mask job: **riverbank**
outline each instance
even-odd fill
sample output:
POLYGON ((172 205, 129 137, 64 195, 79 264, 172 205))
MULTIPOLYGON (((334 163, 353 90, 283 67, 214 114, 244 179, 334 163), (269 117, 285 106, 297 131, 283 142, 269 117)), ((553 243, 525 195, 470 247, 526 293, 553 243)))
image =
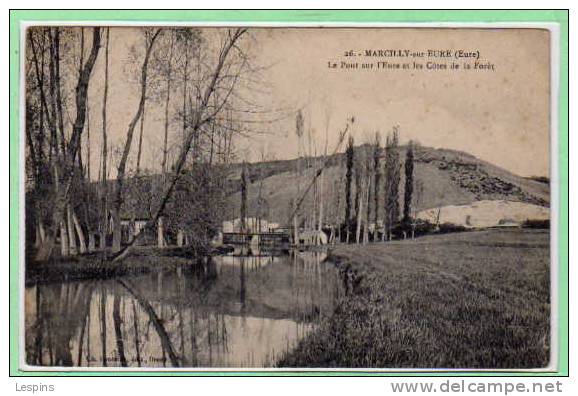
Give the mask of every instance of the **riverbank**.
POLYGON ((294 349, 277 362, 280 367, 476 368, 533 368, 547 366, 549 358, 550 267, 548 230, 491 230, 428 236, 414 240, 372 244, 365 246, 346 245, 334 247, 329 258, 340 270, 348 292, 340 299, 333 314, 326 319, 294 349))
MULTIPOLYGON (((173 247, 160 249, 155 247, 141 246, 133 248, 129 256, 118 262, 104 259, 103 252, 98 252, 75 256, 64 259, 58 258, 44 262, 27 262, 25 280, 26 284, 42 283, 91 279, 105 279, 122 276, 146 273, 153 268, 163 267, 168 268, 185 265, 191 265, 196 258, 202 258, 204 254, 194 252, 184 248, 173 247)), ((109 258, 112 253, 108 252, 109 258)))

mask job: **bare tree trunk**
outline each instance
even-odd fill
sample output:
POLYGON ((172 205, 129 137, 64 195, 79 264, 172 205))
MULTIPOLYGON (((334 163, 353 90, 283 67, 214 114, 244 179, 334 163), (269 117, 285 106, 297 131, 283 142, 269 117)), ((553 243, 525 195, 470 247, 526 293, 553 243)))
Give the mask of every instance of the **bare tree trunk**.
MULTIPOLYGON (((87 144, 86 151, 87 155, 86 174, 86 178, 84 188, 84 197, 85 201, 84 210, 84 218, 89 238, 89 243, 95 227, 98 227, 98 221, 96 226, 89 215, 90 206, 92 205, 92 200, 90 194, 93 190, 98 192, 98 187, 94 190, 91 181, 91 152, 90 129, 90 110, 88 98, 86 107, 87 117, 86 122, 87 144)), ((79 232, 81 254, 86 252, 86 245, 84 236, 79 232)), ((80 227, 76 229, 82 231, 80 227)), ((94 244, 92 250, 89 251, 94 251, 94 244)), ((98 205, 98 197, 97 199, 97 207, 98 205)), ((100 181, 98 177, 97 182, 100 181)))
POLYGON ((65 257, 69 256, 70 252, 69 245, 68 234, 67 229, 63 221, 61 221, 60 224, 60 238, 61 252, 61 256, 65 257))
MULTIPOLYGON (((91 73, 95 63, 100 45, 100 28, 96 27, 93 30, 93 40, 91 52, 79 76, 77 83, 75 92, 76 106, 76 117, 73 125, 72 134, 67 149, 68 151, 62 153, 62 168, 63 182, 61 188, 56 191, 56 196, 54 200, 53 223, 52 229, 48 233, 45 242, 41 248, 37 253, 36 260, 42 261, 48 259, 51 255, 57 228, 65 219, 66 205, 68 202, 68 195, 73 179, 74 161, 76 157, 79 146, 80 139, 84 126, 86 115, 86 103, 90 78, 91 73)), ((58 172, 58 166, 55 166, 55 170, 58 172)), ((54 178, 58 181, 58 175, 54 178)))
MULTIPOLYGON (((52 118, 50 114, 46 96, 44 88, 45 83, 44 82, 44 47, 44 39, 43 39, 41 58, 39 62, 36 46, 33 38, 32 29, 30 29, 28 36, 33 57, 33 61, 35 70, 35 74, 40 97, 41 107, 41 120, 40 127, 43 128, 44 122, 44 114, 46 117, 46 121, 52 132, 52 118)), ((50 143, 51 153, 53 144, 50 143)), ((49 162, 52 160, 49 154, 49 162)))
MULTIPOLYGON (((60 34, 59 29, 57 26, 55 29, 54 44, 55 42, 55 72, 56 94, 56 98, 58 121, 59 128, 61 139, 61 143, 63 151, 66 149, 66 141, 64 129, 63 113, 62 96, 62 90, 60 78, 60 34)), ((70 160, 74 161, 73 156, 70 160)))
POLYGON ((56 27, 51 29, 54 33, 50 33, 51 40, 50 41, 50 71, 51 93, 51 99, 54 122, 58 122, 58 127, 60 147, 63 157, 66 151, 66 142, 64 133, 63 116, 60 81, 60 27, 56 27))
POLYGON ((168 61, 167 80, 166 96, 165 101, 164 138, 163 151, 162 170, 163 174, 167 172, 167 165, 168 143, 168 138, 169 116, 169 109, 170 97, 172 73, 172 61, 174 40, 174 36, 171 36, 171 40, 170 53, 168 61))
POLYGON ((143 104, 143 108, 142 115, 140 121, 140 129, 137 154, 137 159, 135 175, 138 176, 140 172, 141 155, 142 151, 142 146, 143 134, 145 118, 146 108, 146 100, 145 98, 145 103, 143 104))
POLYGON ((100 247, 105 253, 106 245, 106 241, 108 226, 108 199, 107 176, 107 156, 108 152, 107 141, 107 107, 108 85, 108 66, 109 54, 110 28, 107 28, 105 54, 105 74, 103 98, 102 113, 102 175, 101 208, 100 242, 100 247))
MULTIPOLYGON (((213 161, 214 149, 215 139, 216 121, 214 118, 211 122, 211 130, 210 145, 209 164, 212 165, 213 161)), ((218 104, 217 95, 217 91, 213 96, 214 107, 216 108, 218 104)))
POLYGON ((56 156, 63 154, 65 151, 58 136, 57 116, 56 95, 55 68, 54 64, 55 62, 53 39, 52 31, 48 29, 49 44, 48 45, 49 50, 48 65, 49 89, 49 95, 50 101, 49 101, 51 117, 51 134, 53 139, 54 151, 56 156), (59 149, 59 143, 61 144, 59 149))
MULTIPOLYGON (((361 195, 362 195, 360 190, 359 193, 356 193, 358 207, 357 208, 356 230, 356 243, 359 244, 360 242, 361 223, 363 210, 363 201, 364 201, 361 195)), ((359 186, 363 185, 362 184, 361 178, 358 174, 358 177, 360 177, 360 181, 359 186)))
POLYGON ((88 252, 94 252, 96 249, 95 233, 93 232, 89 232, 88 235, 88 252))
POLYGON ((34 248, 38 248, 41 244, 39 228, 39 226, 40 225, 36 224, 35 229, 35 233, 34 248))
POLYGON ((43 238, 41 234, 41 225, 40 221, 38 221, 35 228, 35 239, 34 246, 35 248, 39 248, 42 244, 43 240, 43 238))
POLYGON ((88 99, 87 100, 87 104, 86 108, 87 116, 86 126, 87 136, 87 165, 86 163, 87 174, 88 186, 90 186, 91 178, 91 170, 90 165, 91 161, 90 138, 90 109, 88 99))
POLYGON ((70 205, 67 205, 66 214, 66 220, 68 236, 70 252, 71 255, 75 255, 78 254, 78 253, 75 234, 70 205))
MULTIPOLYGON (((300 244, 299 233, 299 217, 298 213, 295 213, 295 215, 293 217, 294 238, 294 243, 295 245, 299 245, 300 244)), ((292 205, 294 206, 293 210, 296 212, 296 202, 292 205)))
POLYGON ((148 44, 141 70, 141 92, 139 104, 135 115, 128 126, 127 135, 121 159, 118 168, 115 190, 113 217, 114 224, 113 235, 113 251, 118 253, 121 249, 121 238, 120 213, 123 200, 123 184, 125 176, 125 172, 135 127, 143 113, 145 104, 147 85, 148 65, 151 53, 155 42, 162 29, 157 29, 151 38, 148 44))
POLYGON ((159 248, 167 247, 166 246, 164 235, 164 222, 163 217, 159 217, 158 219, 157 234, 157 244, 159 248))
MULTIPOLYGON (((121 207, 122 201, 117 204, 113 201, 113 207, 111 211, 112 217, 112 235, 113 233, 112 248, 113 252, 117 252, 121 249, 122 235, 121 218, 119 205, 121 207)), ((119 192, 118 195, 122 195, 119 192)))
POLYGON ((318 193, 319 203, 319 212, 318 231, 322 231, 323 227, 324 207, 324 177, 323 172, 320 176, 319 195, 318 193))
MULTIPOLYGON (((369 241, 369 229, 370 215, 370 211, 368 210, 367 209, 364 224, 363 240, 363 244, 367 244, 369 241)), ((371 177, 368 173, 367 178, 367 186, 365 190, 365 195, 364 199, 368 209, 370 206, 370 201, 371 181, 371 177)))
POLYGON ((364 243, 367 243, 369 238, 369 227, 371 219, 371 201, 370 196, 371 198, 372 180, 372 176, 369 169, 368 170, 367 176, 366 199, 365 197, 366 203, 365 225, 364 238, 364 243))
POLYGON ((182 126, 182 141, 184 144, 186 133, 186 114, 187 116, 186 107, 187 93, 188 71, 188 60, 189 62, 188 53, 188 47, 185 56, 185 63, 183 73, 184 73, 183 78, 183 92, 182 115, 183 119, 182 126))
POLYGON ((46 237, 45 233, 45 229, 42 221, 39 221, 39 233, 41 242, 44 243, 46 237))
MULTIPOLYGON (((72 218, 79 240, 79 253, 83 254, 87 251, 84 233, 76 215, 73 210, 72 213, 72 218)), ((89 230, 89 235, 93 235, 92 234, 89 230)))

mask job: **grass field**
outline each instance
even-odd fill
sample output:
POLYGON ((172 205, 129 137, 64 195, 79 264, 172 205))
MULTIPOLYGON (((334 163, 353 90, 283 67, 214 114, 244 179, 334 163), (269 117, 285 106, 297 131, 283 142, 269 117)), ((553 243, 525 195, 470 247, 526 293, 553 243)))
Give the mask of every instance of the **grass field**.
POLYGON ((480 231, 422 237, 415 240, 373 244, 362 247, 353 245, 335 247, 330 258, 342 271, 347 290, 346 296, 340 300, 333 314, 279 362, 278 366, 303 367, 497 368, 534 368, 546 366, 549 362, 550 268, 548 230, 482 230, 480 231))

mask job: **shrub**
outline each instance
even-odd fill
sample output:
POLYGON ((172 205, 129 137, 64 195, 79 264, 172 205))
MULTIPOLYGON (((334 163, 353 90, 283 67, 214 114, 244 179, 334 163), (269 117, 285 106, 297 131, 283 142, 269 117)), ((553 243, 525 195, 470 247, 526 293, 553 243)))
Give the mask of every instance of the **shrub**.
POLYGON ((547 229, 551 228, 550 227, 550 220, 548 219, 543 220, 535 219, 527 219, 522 225, 523 228, 547 229))
POLYGON ((461 225, 457 225, 452 223, 443 223, 439 225, 439 233, 447 233, 458 232, 462 232, 467 230, 467 228, 461 225))

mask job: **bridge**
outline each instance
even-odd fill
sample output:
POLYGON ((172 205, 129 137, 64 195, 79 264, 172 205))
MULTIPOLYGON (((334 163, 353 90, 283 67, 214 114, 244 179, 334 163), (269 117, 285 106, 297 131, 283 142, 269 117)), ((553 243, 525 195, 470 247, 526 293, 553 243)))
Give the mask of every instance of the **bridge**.
POLYGON ((275 245, 290 244, 290 234, 287 232, 263 232, 259 233, 255 232, 229 232, 227 233, 223 233, 223 244, 248 244, 271 245, 275 245))

